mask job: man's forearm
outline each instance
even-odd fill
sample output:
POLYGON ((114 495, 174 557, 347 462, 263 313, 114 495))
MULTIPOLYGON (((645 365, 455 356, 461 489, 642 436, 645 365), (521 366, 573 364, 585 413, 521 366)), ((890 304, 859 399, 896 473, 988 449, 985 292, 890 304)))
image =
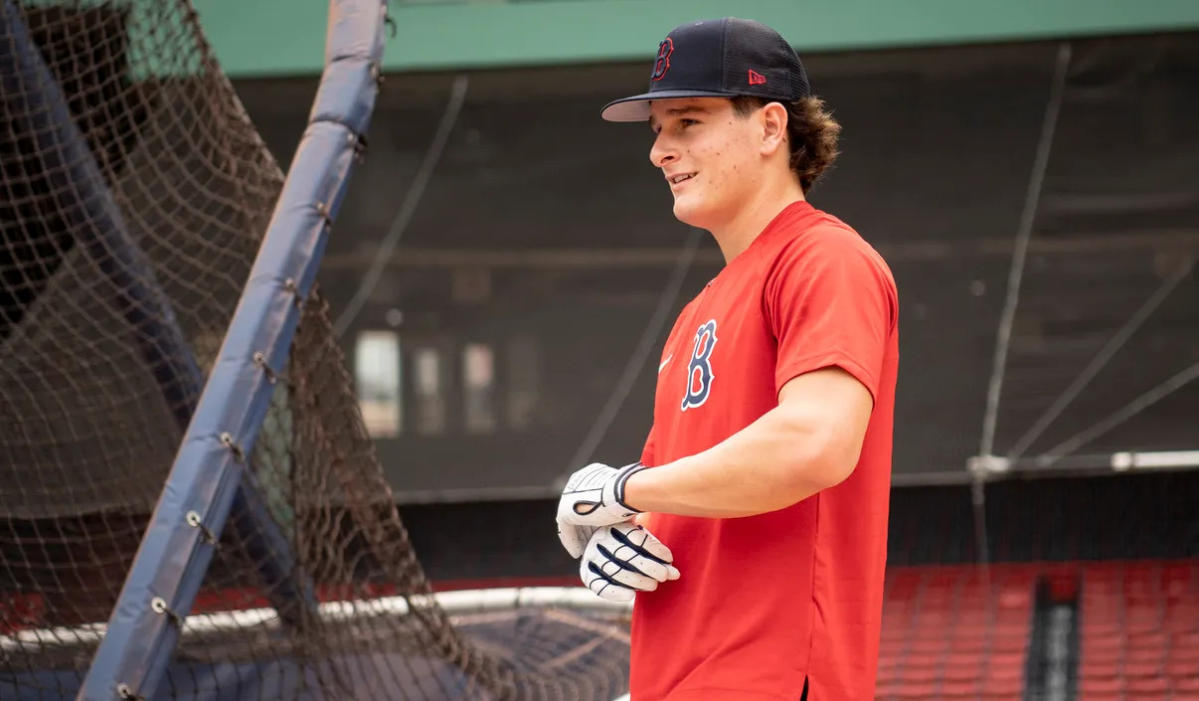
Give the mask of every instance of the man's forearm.
POLYGON ((633 475, 625 485, 625 502, 640 511, 715 518, 729 518, 760 514, 789 506, 843 479, 856 461, 856 450, 851 457, 837 447, 841 437, 826 435, 830 431, 820 422, 806 421, 801 412, 778 407, 726 440, 703 452, 633 475))

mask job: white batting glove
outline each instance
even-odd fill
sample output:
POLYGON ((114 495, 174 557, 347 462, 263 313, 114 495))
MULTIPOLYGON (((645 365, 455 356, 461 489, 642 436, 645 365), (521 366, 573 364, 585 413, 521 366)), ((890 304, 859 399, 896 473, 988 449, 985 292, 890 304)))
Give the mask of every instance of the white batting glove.
POLYGON ((597 527, 626 521, 640 512, 626 505, 623 500, 625 482, 632 474, 646 468, 638 463, 618 468, 599 463, 593 463, 573 473, 568 480, 559 502, 557 517, 558 535, 564 547, 572 557, 579 557, 597 527))
POLYGON ((603 599, 615 602, 631 602, 637 591, 655 591, 660 583, 678 579, 681 573, 672 565, 673 557, 671 551, 643 527, 630 524, 597 527, 587 545, 580 564, 580 576, 585 586, 603 599))
POLYGON ((572 558, 580 558, 588 542, 598 528, 593 526, 579 526, 564 524, 558 520, 558 537, 564 548, 572 558))

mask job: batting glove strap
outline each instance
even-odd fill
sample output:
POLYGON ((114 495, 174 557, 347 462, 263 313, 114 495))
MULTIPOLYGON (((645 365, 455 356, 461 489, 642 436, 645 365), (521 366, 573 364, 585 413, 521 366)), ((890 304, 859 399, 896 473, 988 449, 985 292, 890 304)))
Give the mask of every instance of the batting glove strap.
POLYGON ((615 503, 624 508, 630 517, 631 516, 643 512, 628 505, 625 501, 625 486, 627 481, 633 474, 648 469, 640 463, 633 463, 622 468, 613 485, 613 496, 615 503))
POLYGON ((647 468, 638 463, 616 468, 599 463, 593 463, 575 472, 568 480, 559 503, 557 517, 560 533, 565 525, 577 525, 600 526, 626 521, 640 511, 629 506, 624 499, 624 492, 627 481, 634 473, 647 468))

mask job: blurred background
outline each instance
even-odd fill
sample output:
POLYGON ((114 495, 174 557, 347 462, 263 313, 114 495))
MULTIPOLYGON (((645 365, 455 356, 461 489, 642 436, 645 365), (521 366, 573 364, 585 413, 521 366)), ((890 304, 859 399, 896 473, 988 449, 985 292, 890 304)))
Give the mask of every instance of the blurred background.
MULTIPOLYGON (((1091 603, 1091 622, 1125 612, 1124 587, 1180 587, 1159 569, 1088 570, 1067 563, 1186 559, 1184 608, 1150 607, 1153 621, 1196 612, 1199 516, 1199 357, 1199 119, 1199 14, 1194 3, 985 2, 657 3, 562 0, 537 2, 396 4, 386 80, 369 139, 370 155, 358 176, 320 271, 367 421, 419 555, 436 586, 574 581, 574 564, 559 551, 550 524, 559 478, 587 460, 622 464, 638 456, 651 416, 655 360, 674 314, 718 271, 722 261, 712 241, 672 219, 669 194, 648 162, 649 129, 601 122, 597 111, 608 100, 643 88, 660 37, 683 20, 732 14, 764 21, 795 43, 813 83, 844 127, 841 160, 809 196, 815 205, 845 219, 886 257, 900 292, 901 365, 896 414, 890 565, 901 566, 1010 562, 1017 630, 1052 601, 1078 602, 1082 581, 1111 582, 1111 596, 1091 603), (1113 470, 1113 453, 1177 451, 1162 460, 1180 471, 1113 470), (1018 594, 1051 586, 1041 605, 1018 594)), ((203 22, 251 117, 275 155, 284 163, 301 132, 318 52, 246 41, 254 23, 238 21, 242 6, 200 3, 203 22)), ((910 638, 940 619, 969 620, 972 573, 915 569, 889 591, 888 634, 910 638)), ((1112 683, 1112 666, 1138 654, 1131 642, 1108 657, 1093 657, 1089 690, 1144 698, 1159 692, 1167 653, 1150 653, 1141 687, 1112 683)), ((926 699, 947 682, 911 657, 881 671, 881 683, 926 699)), ((281 42, 303 34, 291 9, 264 17, 281 42)), ((973 608, 995 625, 1004 617, 981 603, 973 608)))
MULTIPOLYGON (((999 539, 1049 515, 1086 520, 1131 543, 1144 528, 1177 531, 1179 554, 1194 553, 1196 521, 1187 508, 1168 521, 1170 499, 1196 495, 1190 475, 1111 476, 1111 454, 1126 451, 1198 451, 1199 282, 1191 266, 1199 239, 1199 40, 1193 3, 1165 2, 1137 9, 1064 2, 1048 4, 926 3, 919 8, 851 1, 813 9, 803 3, 674 4, 573 0, 500 3, 397 3, 385 81, 362 165, 319 272, 372 436, 431 576, 449 579, 570 574, 549 527, 556 480, 586 460, 620 463, 636 458, 649 425, 656 357, 674 314, 721 268, 713 241, 672 219, 669 193, 648 161, 649 128, 601 122, 597 111, 607 100, 642 89, 660 36, 682 20, 733 13, 768 22, 795 43, 814 85, 844 127, 841 160, 809 196, 816 205, 846 220, 883 254, 894 271, 901 297, 901 366, 896 415, 894 557, 904 562, 924 546, 900 538, 949 539, 924 556, 968 560, 978 554, 968 464, 975 455, 1020 453, 1003 484, 988 484, 986 516, 999 539), (1143 524, 1113 519, 1090 503, 1105 494, 1127 495, 1130 484, 1165 498, 1143 524), (1014 313, 1001 376, 993 369, 1005 302, 1014 313), (1016 304, 1007 301, 1014 266, 1019 275, 1016 304), (989 390, 998 410, 987 418, 989 390), (649 361, 637 347, 648 336, 649 361)), ((303 129, 322 55, 315 37, 324 15, 214 1, 197 3, 203 26, 259 132, 284 166, 303 129), (251 41, 264 25, 272 27, 269 42, 251 41)), ((1076 556, 1044 521, 1029 542, 999 544, 996 556, 1076 556)), ((1078 541, 1076 548, 1123 547, 1078 541)))

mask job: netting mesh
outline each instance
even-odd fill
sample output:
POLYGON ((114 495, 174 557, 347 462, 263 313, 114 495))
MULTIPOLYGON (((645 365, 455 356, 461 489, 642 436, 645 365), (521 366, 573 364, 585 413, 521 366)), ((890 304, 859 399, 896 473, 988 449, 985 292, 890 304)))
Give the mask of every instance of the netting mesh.
MULTIPOLYGON (((60 5, 4 0, 0 40, 5 86, 0 103, 0 563, 0 697, 59 698, 77 692, 113 606, 200 390, 194 368, 207 373, 235 307, 283 179, 211 55, 187 2, 82 2, 60 5), (55 100, 69 107, 69 118, 54 114, 55 100)), ((312 295, 247 470, 299 564, 289 584, 311 580, 322 602, 319 610, 302 609, 298 623, 284 623, 270 603, 278 599, 259 572, 264 556, 244 542, 255 526, 232 515, 158 697, 265 698, 331 696, 358 698, 610 698, 623 689, 628 658, 623 615, 523 607, 459 615, 460 630, 433 600, 365 431, 323 301, 312 295)))

